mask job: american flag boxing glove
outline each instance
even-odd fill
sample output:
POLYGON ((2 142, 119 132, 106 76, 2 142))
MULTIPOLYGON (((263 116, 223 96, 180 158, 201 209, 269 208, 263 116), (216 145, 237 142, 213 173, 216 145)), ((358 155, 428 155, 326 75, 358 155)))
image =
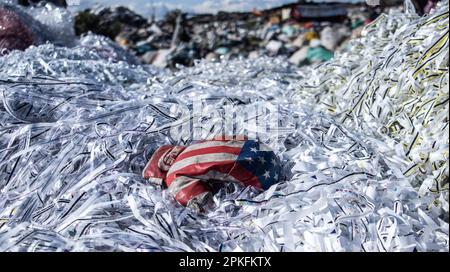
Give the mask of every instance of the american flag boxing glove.
POLYGON ((280 161, 273 151, 266 146, 254 140, 211 140, 198 142, 189 146, 163 146, 155 151, 143 172, 144 178, 161 185, 166 185, 171 195, 183 206, 189 206, 202 205, 211 195, 211 188, 207 181, 238 182, 246 186, 252 186, 264 190, 278 182, 280 173, 280 161))

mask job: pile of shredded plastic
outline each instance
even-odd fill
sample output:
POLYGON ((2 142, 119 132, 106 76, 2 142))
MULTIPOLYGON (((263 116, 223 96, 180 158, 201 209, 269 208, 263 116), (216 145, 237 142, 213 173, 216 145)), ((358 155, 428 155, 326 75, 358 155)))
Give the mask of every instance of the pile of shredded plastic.
POLYGON ((413 10, 412 4, 408 0, 405 15, 400 11, 392 10, 388 16, 383 15, 364 29, 362 38, 351 42, 343 52, 333 61, 318 67, 302 71, 304 75, 313 74, 300 84, 301 93, 296 94, 296 99, 314 101, 318 104, 315 109, 328 112, 344 125, 364 132, 377 138, 372 144, 392 163, 399 168, 393 175, 400 178, 406 177, 421 195, 433 194, 436 198, 435 206, 443 208, 448 216, 449 164, 449 49, 448 2, 441 3, 433 14, 423 18, 418 17, 413 10))
MULTIPOLYGON (((118 58, 117 50, 105 40, 94 36, 84 37, 73 49, 48 44, 30 48, 24 52, 15 51, 0 59, 0 251, 341 251, 448 251, 448 152, 448 87, 448 1, 444 1, 433 15, 422 18, 406 13, 384 15, 366 30, 368 35, 354 42, 333 61, 314 69, 299 70, 282 59, 265 58, 217 62, 202 62, 174 73, 147 66, 132 65, 118 58), (219 191, 214 198, 217 208, 207 213, 198 213, 177 204, 164 190, 150 186, 141 176, 141 171, 154 149, 163 144, 189 142, 191 135, 180 128, 193 123, 204 123, 203 132, 207 135, 224 130, 223 116, 231 104, 236 116, 266 120, 278 119, 280 136, 277 142, 260 131, 260 139, 268 139, 285 166, 282 182, 259 195, 254 190, 231 184, 219 191), (204 115, 192 114, 193 98, 202 101, 204 115), (253 110, 261 105, 278 108, 278 112, 253 110), (417 164, 416 168, 407 169, 412 162, 417 164)), ((239 127, 245 122, 244 118, 236 118, 239 127)))

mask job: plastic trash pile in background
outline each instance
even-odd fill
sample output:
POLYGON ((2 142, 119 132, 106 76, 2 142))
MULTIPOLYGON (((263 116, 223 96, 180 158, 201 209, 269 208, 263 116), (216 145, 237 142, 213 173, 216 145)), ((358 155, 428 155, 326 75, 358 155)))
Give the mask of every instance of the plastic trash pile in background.
POLYGON ((26 9, 13 5, 6 0, 0 3, 0 28, 2 31, 0 34, 0 54, 4 55, 9 51, 13 49, 18 49, 23 50, 32 45, 40 45, 46 43, 47 41, 59 46, 69 46, 73 44, 75 39, 75 33, 73 29, 73 23, 70 12, 64 9, 55 7, 51 5, 47 5, 41 8, 34 8, 26 9))

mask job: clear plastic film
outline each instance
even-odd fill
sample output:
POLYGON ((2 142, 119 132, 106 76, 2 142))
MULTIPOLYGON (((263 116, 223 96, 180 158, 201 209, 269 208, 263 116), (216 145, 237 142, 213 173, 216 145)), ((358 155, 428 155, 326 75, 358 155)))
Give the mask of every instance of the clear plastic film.
POLYGON ((0 251, 413 251, 448 251, 448 156, 444 150, 448 142, 448 84, 448 48, 439 46, 441 37, 448 45, 448 4, 446 0, 432 15, 422 18, 400 12, 384 15, 365 29, 370 34, 352 42, 333 60, 318 67, 297 69, 282 58, 241 59, 215 62, 200 61, 193 67, 171 72, 148 66, 133 65, 120 59, 116 49, 104 39, 89 35, 72 48, 59 47, 49 44, 30 48, 24 52, 14 51, 0 59, 0 251), (154 150, 164 144, 189 144, 195 137, 182 128, 190 125, 206 138, 230 131, 223 119, 230 109, 236 117, 233 132, 237 135, 247 132, 254 133, 276 151, 284 166, 281 182, 263 193, 231 183, 221 188, 214 198, 216 208, 204 214, 179 206, 164 190, 154 187, 141 177, 141 171, 154 150), (278 123, 276 141, 272 133, 248 125, 248 118, 278 123), (412 162, 421 164, 418 170, 408 170, 412 162), (421 141, 413 140, 418 132, 421 141))

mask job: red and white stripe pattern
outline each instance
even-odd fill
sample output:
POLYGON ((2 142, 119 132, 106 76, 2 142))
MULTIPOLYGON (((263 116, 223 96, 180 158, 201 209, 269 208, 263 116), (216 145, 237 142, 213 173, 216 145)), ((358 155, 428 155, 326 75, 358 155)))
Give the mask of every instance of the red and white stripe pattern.
POLYGON ((250 172, 237 163, 236 163, 245 141, 229 140, 231 141, 207 141, 194 144, 186 148, 177 158, 167 173, 166 180, 169 191, 179 203, 185 206, 193 199, 200 199, 210 192, 210 187, 204 181, 211 180, 226 182, 240 182, 247 186, 252 186, 260 188, 259 180, 250 172))

